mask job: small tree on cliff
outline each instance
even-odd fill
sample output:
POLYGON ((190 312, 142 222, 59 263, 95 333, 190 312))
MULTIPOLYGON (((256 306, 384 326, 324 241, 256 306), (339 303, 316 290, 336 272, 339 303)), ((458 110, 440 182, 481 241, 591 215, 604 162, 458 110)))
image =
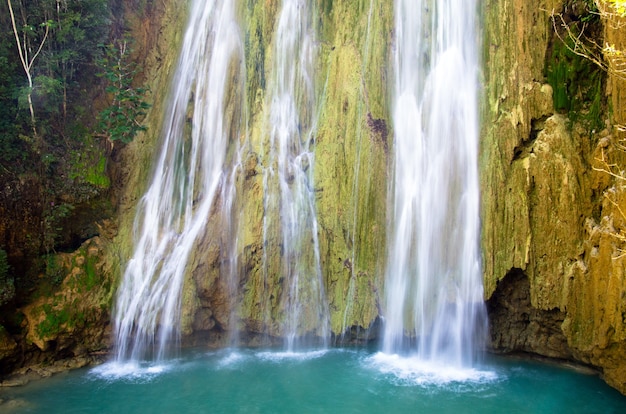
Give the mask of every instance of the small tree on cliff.
POLYGON ((35 139, 38 139, 35 112, 32 98, 33 84, 33 66, 38 56, 39 56, 48 37, 52 21, 47 21, 43 22, 38 26, 43 29, 43 35, 40 41, 37 36, 32 34, 37 33, 37 27, 30 24, 26 20, 26 14, 22 13, 24 21, 21 22, 21 31, 18 27, 13 7, 11 0, 7 0, 13 32, 15 37, 19 58, 27 78, 28 84, 26 94, 33 132, 35 139))
POLYGON ((98 116, 98 124, 99 134, 107 139, 111 147, 116 140, 127 144, 132 141, 138 132, 147 130, 142 122, 150 105, 143 99, 148 91, 145 87, 133 87, 133 81, 138 71, 137 67, 130 58, 130 48, 128 39, 123 39, 110 44, 102 46, 105 56, 97 62, 102 70, 101 75, 107 82, 106 91, 111 99, 110 105, 103 109, 98 116))

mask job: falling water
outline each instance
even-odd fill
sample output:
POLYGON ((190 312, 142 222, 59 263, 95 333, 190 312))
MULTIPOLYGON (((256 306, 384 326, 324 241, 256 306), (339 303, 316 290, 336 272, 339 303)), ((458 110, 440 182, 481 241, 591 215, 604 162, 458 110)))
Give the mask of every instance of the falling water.
POLYGON ((116 357, 118 361, 143 359, 153 351, 157 360, 163 358, 169 342, 177 339, 180 320, 181 294, 188 259, 198 237, 204 229, 212 206, 225 179, 223 168, 228 148, 231 118, 224 112, 229 92, 229 84, 243 53, 238 26, 235 20, 234 2, 229 0, 195 0, 191 7, 190 16, 163 126, 161 151, 155 166, 151 183, 138 206, 134 228, 135 242, 133 255, 127 265, 118 293, 115 312, 116 357))
POLYGON ((310 147, 315 126, 315 108, 313 79, 314 37, 310 21, 310 12, 307 0, 284 0, 278 22, 276 36, 271 105, 270 112, 269 159, 264 178, 266 193, 264 202, 266 211, 264 227, 265 238, 270 233, 270 226, 276 224, 281 228, 280 244, 282 263, 280 271, 283 277, 281 304, 284 316, 284 334, 287 339, 287 349, 292 352, 297 338, 304 335, 313 335, 323 338, 325 342, 329 336, 329 320, 322 277, 319 251, 318 230, 314 201, 314 192, 312 187, 314 155, 310 147), (279 223, 273 223, 268 213, 272 211, 279 216, 279 223))
POLYGON ((485 321, 479 247, 479 196, 477 166, 478 132, 477 109, 477 60, 476 3, 472 0, 396 0, 395 88, 393 115, 395 131, 395 167, 393 187, 393 224, 390 235, 390 249, 386 289, 387 300, 383 352, 416 354, 420 359, 461 367, 471 363, 484 332, 485 321))

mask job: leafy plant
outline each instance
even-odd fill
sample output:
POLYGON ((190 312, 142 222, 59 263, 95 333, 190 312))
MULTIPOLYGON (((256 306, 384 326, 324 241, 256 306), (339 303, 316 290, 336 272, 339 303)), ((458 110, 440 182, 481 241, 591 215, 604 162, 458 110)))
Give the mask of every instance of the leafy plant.
POLYGON ((139 70, 129 57, 131 52, 128 40, 124 39, 117 42, 103 46, 104 58, 98 62, 103 71, 100 75, 109 83, 105 91, 111 96, 111 104, 98 115, 100 134, 106 137, 111 142, 120 141, 124 143, 130 143, 138 133, 147 129, 141 122, 150 106, 144 99, 148 91, 145 87, 133 87, 133 81, 139 70))

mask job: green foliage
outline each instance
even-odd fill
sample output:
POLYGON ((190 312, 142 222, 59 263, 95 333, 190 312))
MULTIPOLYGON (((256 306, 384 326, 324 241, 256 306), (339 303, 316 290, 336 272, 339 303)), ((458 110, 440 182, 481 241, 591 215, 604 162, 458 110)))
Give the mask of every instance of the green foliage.
POLYGON ((70 139, 77 137, 73 133, 73 125, 78 115, 74 109, 91 100, 89 95, 94 91, 83 85, 94 85, 94 59, 100 52, 98 45, 107 37, 109 22, 108 0, 69 0, 65 1, 39 0, 13 0, 13 6, 20 46, 26 59, 27 68, 23 68, 8 12, 0 14, 0 68, 0 162, 8 171, 20 173, 20 169, 37 169, 41 158, 52 152, 78 144, 70 139), (36 117, 31 120, 29 112, 32 107, 36 117), (37 134, 32 130, 35 120, 37 134), (26 80, 32 78, 32 84, 26 80))
POLYGON ((5 250, 0 249, 0 307, 13 299, 15 292, 14 281, 13 276, 9 273, 10 269, 7 258, 7 254, 5 250))
MULTIPOLYGON (((6 31, 0 31, 0 164, 6 169, 10 168, 15 169, 27 157, 27 147, 24 142, 19 137, 19 133, 22 129, 22 126, 26 124, 25 113, 19 112, 17 104, 17 87, 21 81, 20 73, 17 66, 18 58, 13 49, 14 45, 11 41, 10 33, 7 29, 6 31)), ((5 23, 0 18, 0 24, 5 23)))
POLYGON ((106 92, 111 96, 111 104, 98 115, 100 133, 112 142, 117 141, 128 143, 132 141, 138 132, 145 131, 146 127, 141 124, 150 106, 144 99, 147 92, 146 88, 133 86, 133 81, 138 70, 135 64, 131 61, 130 56, 131 51, 127 40, 121 40, 116 43, 103 46, 104 57, 97 62, 102 70, 99 76, 103 77, 107 82, 106 92))
MULTIPOLYGON (((107 34, 108 12, 108 0, 70 0, 61 2, 48 0, 23 0, 12 2, 18 41, 15 36, 7 36, 6 41, 12 43, 16 61, 20 63, 21 79, 28 78, 28 82, 22 82, 14 87, 27 97, 28 104, 24 105, 24 99, 20 100, 22 107, 26 107, 33 112, 31 121, 37 125, 41 122, 54 124, 57 129, 62 128, 72 101, 84 95, 78 87, 76 75, 80 72, 89 73, 89 66, 98 50, 97 46, 107 34), (51 117, 60 113, 63 117, 51 117)), ((13 24, 4 23, 9 27, 13 28, 13 24)))
MULTIPOLYGON (((39 3, 39 11, 36 16, 31 17, 33 22, 44 21, 49 26, 50 34, 35 72, 34 98, 39 109, 47 114, 66 114, 68 104, 82 96, 78 87, 77 75, 82 72, 89 72, 91 63, 99 52, 98 46, 107 34, 108 13, 106 0, 71 0, 62 2, 52 1, 44 1, 40 2, 32 1, 26 3, 39 3), (37 79, 41 76, 47 77, 37 85, 37 79)), ((37 42, 41 39, 43 27, 38 27, 37 32, 37 42)))
MULTIPOLYGON (((99 46, 108 35, 110 22, 108 0, 69 0, 65 1, 39 0, 12 1, 19 43, 15 36, 9 13, 0 13, 0 112, 0 178, 5 174, 12 177, 25 173, 33 173, 42 178, 42 186, 46 189, 42 203, 46 205, 68 189, 62 178, 68 176, 67 170, 70 165, 67 155, 80 150, 83 145, 90 145, 82 139, 92 133, 75 127, 78 122, 88 126, 94 122, 93 116, 83 108, 85 103, 93 101, 94 89, 84 87, 95 84, 95 58, 101 54, 99 46), (20 48, 25 59, 26 69, 18 52, 20 48), (32 107, 36 118, 31 120, 30 111, 32 107), (36 121, 36 130, 32 125, 36 121)), ((98 188, 106 185, 101 177, 93 172, 87 181, 95 181, 98 188)))
MULTIPOLYGON (((63 100, 64 82, 60 79, 44 75, 40 75, 34 78, 34 82, 33 89, 25 88, 23 92, 30 92, 34 101, 45 102, 47 112, 51 114, 59 114, 61 109, 63 100)), ((24 98, 21 98, 21 106, 24 107, 24 98)))

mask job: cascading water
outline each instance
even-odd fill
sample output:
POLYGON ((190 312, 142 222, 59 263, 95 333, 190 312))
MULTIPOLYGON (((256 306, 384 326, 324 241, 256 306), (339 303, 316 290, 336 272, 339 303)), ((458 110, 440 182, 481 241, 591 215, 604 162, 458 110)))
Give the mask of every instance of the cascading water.
POLYGON ((226 178, 223 169, 229 144, 232 120, 227 116, 225 106, 230 93, 229 82, 242 59, 243 50, 235 14, 234 2, 227 0, 195 0, 192 5, 190 16, 163 126, 161 151, 156 164, 150 186, 140 202, 136 214, 134 231, 135 237, 134 253, 126 268, 118 293, 115 311, 116 358, 118 362, 143 359, 153 352, 157 360, 164 358, 168 343, 177 338, 180 321, 181 293, 188 260, 197 238, 204 230, 213 204, 226 178))
POLYGON ((283 276, 281 306, 284 317, 283 325, 289 351, 294 350, 296 339, 304 335, 313 335, 323 338, 325 344, 329 336, 329 319, 321 270, 316 212, 312 181, 313 175, 314 155, 310 147, 315 126, 315 106, 313 80, 314 37, 310 21, 310 12, 307 0, 284 0, 277 25, 270 114, 269 155, 264 177, 266 192, 264 203, 265 209, 264 237, 267 238, 273 229, 280 228, 281 272, 283 276))
POLYGON ((459 367, 469 366, 475 357, 477 345, 485 333, 486 317, 483 302, 479 245, 479 190, 477 166, 478 132, 477 109, 477 63, 476 2, 471 0, 434 0, 430 1, 396 0, 396 33, 394 58, 395 84, 393 111, 395 154, 395 168, 392 192, 393 224, 390 236, 390 249, 386 287, 386 307, 383 352, 417 354, 419 359, 459 367))

